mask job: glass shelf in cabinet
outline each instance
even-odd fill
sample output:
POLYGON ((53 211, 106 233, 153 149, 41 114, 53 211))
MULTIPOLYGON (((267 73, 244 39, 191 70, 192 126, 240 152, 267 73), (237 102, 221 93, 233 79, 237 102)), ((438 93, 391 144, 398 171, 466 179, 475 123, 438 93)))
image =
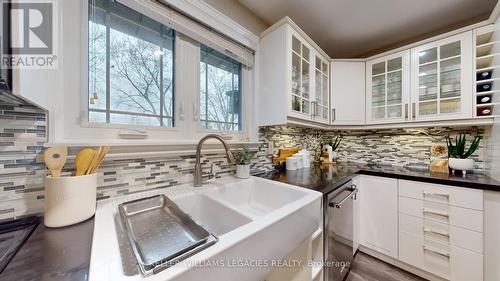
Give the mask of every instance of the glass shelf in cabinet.
POLYGON ((459 98, 453 98, 455 99, 451 99, 441 100, 440 105, 440 113, 445 114, 455 113, 460 112, 461 108, 461 99, 459 98))
POLYGON ((381 62, 372 65, 372 76, 375 76, 383 74, 386 72, 386 66, 385 62, 381 62))
POLYGON ((306 100, 303 99, 302 102, 302 112, 308 114, 309 114, 310 110, 309 111, 310 106, 310 102, 306 100))
POLYGON ((429 49, 420 51, 418 54, 419 58, 419 64, 423 64, 431 62, 436 61, 438 57, 437 51, 437 47, 436 47, 429 49))
POLYGON ((437 100, 438 96, 437 93, 433 93, 435 94, 420 94, 419 96, 419 100, 422 101, 428 101, 437 100))
POLYGON ((387 101, 387 105, 390 106, 401 105, 402 103, 402 99, 388 99, 387 101))
POLYGON ((309 48, 308 48, 304 45, 302 43, 302 58, 306 60, 308 63, 310 60, 310 55, 309 48))
POLYGON ((426 115, 433 115, 437 114, 437 108, 438 110, 437 101, 433 101, 427 102, 428 101, 419 103, 419 115, 425 116, 426 115))
POLYGON ((400 104, 396 105, 392 105, 387 107, 387 112, 388 118, 397 118, 402 117, 402 105, 400 104))
POLYGON ((390 72, 400 70, 402 69, 402 57, 398 57, 387 61, 387 72, 390 72))
POLYGON ((443 58, 449 58, 453 57, 458 56, 461 54, 461 46, 460 41, 456 41, 451 43, 450 43, 440 46, 440 57, 443 58))
POLYGON ((299 55, 301 52, 301 48, 302 44, 299 39, 294 36, 292 36, 292 50, 298 53, 299 55))
POLYGON ((300 112, 301 110, 301 98, 297 96, 293 95, 292 98, 292 110, 300 112))
POLYGON ((384 107, 380 107, 372 108, 372 118, 375 119, 381 119, 385 118, 386 109, 385 106, 384 107))

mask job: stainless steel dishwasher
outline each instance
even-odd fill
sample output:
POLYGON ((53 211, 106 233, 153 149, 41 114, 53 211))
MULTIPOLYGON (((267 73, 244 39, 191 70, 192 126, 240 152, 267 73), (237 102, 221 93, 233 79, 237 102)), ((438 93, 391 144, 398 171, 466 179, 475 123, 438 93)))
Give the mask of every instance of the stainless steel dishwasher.
POLYGON ((327 195, 324 207, 324 229, 326 230, 324 236, 324 254, 326 263, 324 273, 324 281, 340 281, 344 280, 350 269, 356 249, 354 245, 354 200, 356 200, 357 190, 356 186, 350 181, 327 195))

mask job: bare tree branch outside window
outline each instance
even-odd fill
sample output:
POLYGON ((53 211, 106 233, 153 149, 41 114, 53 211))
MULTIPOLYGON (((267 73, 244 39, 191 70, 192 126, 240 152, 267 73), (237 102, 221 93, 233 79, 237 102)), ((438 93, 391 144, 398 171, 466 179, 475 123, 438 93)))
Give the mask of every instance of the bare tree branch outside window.
POLYGON ((94 9, 89 21, 89 122, 98 122, 160 126, 174 126, 173 107, 174 102, 173 89, 173 43, 174 39, 173 30, 154 21, 116 2, 104 1, 105 7, 96 7, 89 3, 89 8, 94 9), (131 22, 130 19, 139 19, 140 22, 131 22))
POLYGON ((201 128, 225 131, 236 131, 241 130, 241 93, 240 89, 241 67, 240 63, 206 46, 202 46, 201 51, 200 76, 200 100, 201 128))

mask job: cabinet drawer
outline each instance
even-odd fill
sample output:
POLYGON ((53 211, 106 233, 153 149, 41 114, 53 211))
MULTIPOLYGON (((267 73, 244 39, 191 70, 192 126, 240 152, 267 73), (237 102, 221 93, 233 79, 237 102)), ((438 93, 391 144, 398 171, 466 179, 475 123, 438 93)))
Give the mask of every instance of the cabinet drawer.
POLYGON ((474 210, 438 203, 403 197, 399 197, 399 212, 403 214, 419 217, 426 219, 459 227, 479 232, 483 232, 483 211, 474 210))
POLYGON ((415 181, 399 180, 399 195, 401 196, 433 202, 445 204, 459 207, 463 207, 478 210, 483 210, 483 191, 481 190, 472 189, 442 185, 418 182, 415 181))
POLYGON ((439 223, 434 221, 408 215, 400 214, 399 217, 399 227, 400 231, 413 234, 423 238, 428 238, 472 251, 481 254, 483 253, 483 233, 478 232, 461 228, 447 224, 439 223))
POLYGON ((449 256, 450 250, 450 246, 444 243, 422 238, 405 232, 400 232, 399 237, 399 259, 404 262, 416 267, 434 274, 446 279, 450 278, 451 265, 449 256))
POLYGON ((431 239, 419 237, 405 232, 400 232, 400 237, 399 256, 400 260, 411 265, 439 276, 454 281, 460 281, 483 280, 483 255, 479 254, 454 246, 431 239))

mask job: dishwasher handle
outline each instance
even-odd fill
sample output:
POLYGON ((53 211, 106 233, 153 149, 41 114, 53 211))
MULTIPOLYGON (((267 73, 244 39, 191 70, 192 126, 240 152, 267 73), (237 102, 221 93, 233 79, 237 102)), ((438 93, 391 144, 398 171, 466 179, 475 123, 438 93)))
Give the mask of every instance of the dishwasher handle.
POLYGON ((350 198, 356 199, 355 198, 356 194, 358 191, 358 190, 355 185, 352 185, 348 190, 352 191, 338 203, 333 201, 333 200, 328 203, 329 207, 341 208, 342 204, 348 200, 350 198))

